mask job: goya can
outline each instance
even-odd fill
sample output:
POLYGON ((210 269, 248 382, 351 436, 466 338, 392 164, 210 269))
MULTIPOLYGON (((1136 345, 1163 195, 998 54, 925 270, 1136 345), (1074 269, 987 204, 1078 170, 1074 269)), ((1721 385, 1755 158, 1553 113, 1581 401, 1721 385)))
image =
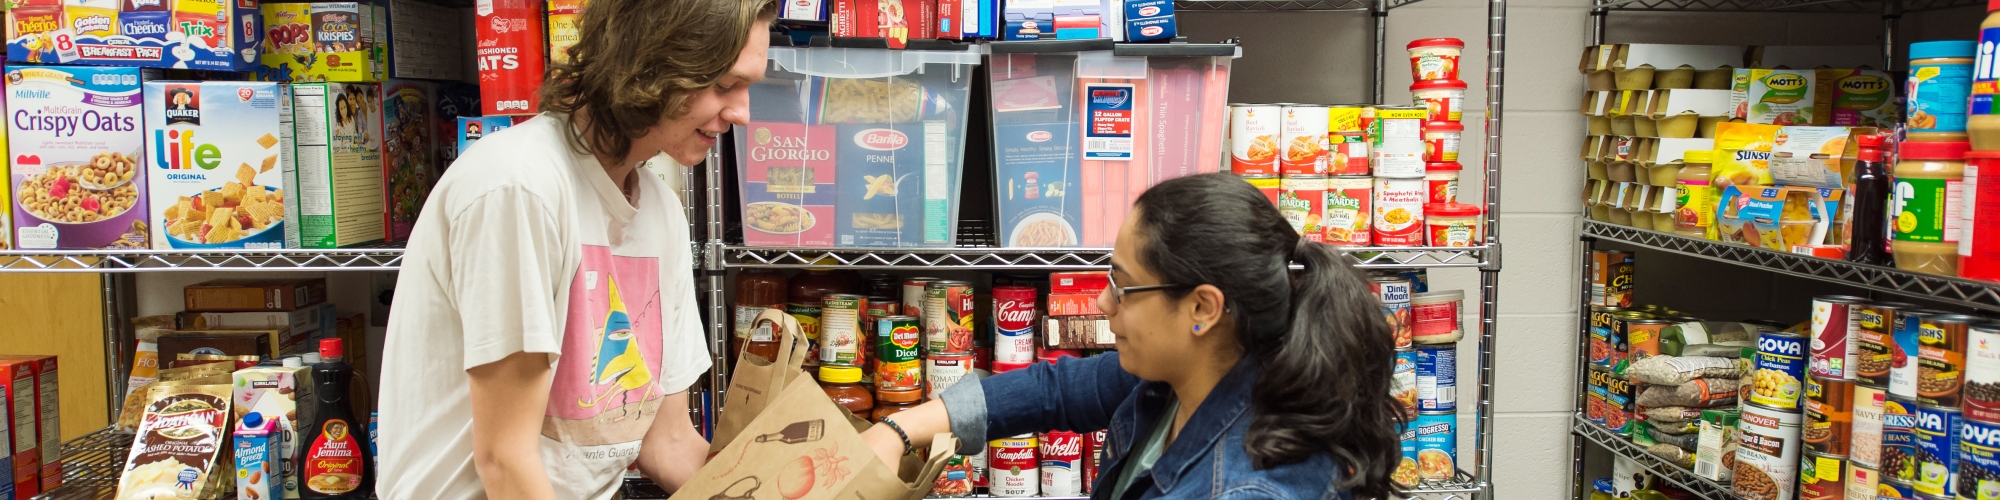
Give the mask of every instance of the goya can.
POLYGON ((1850 458, 1845 480, 1847 498, 1858 500, 1875 500, 1881 478, 1879 472, 1871 466, 1866 466, 1855 462, 1850 458))
POLYGON ((2000 498, 2000 423, 1984 422, 1967 419, 1961 427, 1958 452, 1957 483, 1957 495, 1963 499, 1987 499, 2000 498))
POLYGON ((1860 354, 1858 343, 1853 340, 1859 328, 1859 312, 1857 307, 1867 300, 1850 296, 1828 295, 1814 298, 1812 302, 1810 360, 1809 373, 1818 376, 1850 380, 1855 378, 1854 369, 1860 354))
POLYGON ((1916 417, 1917 451, 1913 459, 1915 466, 1914 489, 1921 494, 1940 495, 1951 494, 1954 490, 1952 481, 1956 467, 1955 457, 1962 421, 1960 409, 1955 408, 1925 405, 1919 405, 1916 417))
POLYGON ((1917 409, 1913 400, 1891 396, 1885 404, 1881 448, 1878 468, 1886 478, 1906 483, 1913 481, 1916 475, 1915 457, 1917 449, 1916 424, 1916 413, 1917 409))
POLYGON ((1233 172, 1239 174, 1278 174, 1277 159, 1282 150, 1278 140, 1281 133, 1281 107, 1274 105, 1244 104, 1230 104, 1230 111, 1228 131, 1228 143, 1231 157, 1230 164, 1233 172))
POLYGON ((1900 313, 1894 324, 1892 356, 1888 388, 1890 395, 1915 399, 1918 393, 1919 341, 1927 318, 1945 314, 1937 311, 1913 310, 1900 313))
POLYGON ((1451 479, 1456 471, 1455 459, 1457 447, 1456 421, 1457 415, 1453 413, 1433 413, 1427 412, 1419 414, 1411 424, 1415 431, 1414 437, 1417 455, 1418 474, 1421 479, 1427 481, 1446 481, 1451 479))
POLYGON ((1960 404, 1968 337, 1971 325, 1983 320, 1973 316, 1952 314, 1924 316, 1919 331, 1916 388, 1918 403, 1923 404, 1956 407, 1960 404))
POLYGON ((1376 246, 1391 247, 1423 246, 1424 205, 1428 195, 1426 182, 1422 179, 1420 172, 1417 178, 1400 178, 1378 177, 1374 179, 1372 228, 1376 246))
POLYGON ((1406 279, 1395 276, 1376 276, 1371 278, 1370 287, 1381 303, 1385 320, 1393 330, 1396 348, 1407 348, 1413 344, 1413 326, 1411 322, 1411 283, 1406 279))
POLYGON ((1278 206, 1282 186, 1280 176, 1273 174, 1249 174, 1240 176, 1244 180, 1256 188, 1268 198, 1274 206, 1278 206))
POLYGON ((850 294, 829 294, 824 296, 820 318, 821 330, 819 360, 824 365, 835 365, 856 366, 860 361, 862 312, 865 307, 866 297, 850 294))
POLYGON ((1370 135, 1371 165, 1374 175, 1379 178, 1422 179, 1425 173, 1423 157, 1425 150, 1422 135, 1422 125, 1428 114, 1427 108, 1420 106, 1376 106, 1374 119, 1369 129, 1370 135))
POLYGON ((991 288, 994 343, 994 361, 1000 363, 1032 363, 1036 357, 1036 325, 1039 313, 1037 288, 1023 286, 1000 286, 991 288))
POLYGON ((1799 407, 1803 386, 1801 381, 1806 371, 1806 340, 1802 335, 1772 331, 1759 334, 1750 402, 1778 409, 1795 410, 1799 407))
POLYGON ((1340 176, 1328 179, 1323 206, 1324 215, 1320 224, 1324 243, 1340 246, 1368 246, 1372 244, 1372 216, 1371 211, 1374 179, 1366 176, 1340 176))
POLYGON ((1456 411, 1456 346, 1451 344, 1437 345, 1418 346, 1415 350, 1416 356, 1415 370, 1417 407, 1422 411, 1456 411))
POLYGON ((1854 386, 1852 381, 1809 375, 1806 380, 1804 409, 1805 423, 1802 432, 1802 439, 1807 451, 1831 455, 1848 456, 1850 451, 1850 438, 1854 415, 1853 404, 1854 386))
POLYGON ((1844 500, 1846 489, 1844 483, 1848 461, 1847 457, 1809 452, 1804 452, 1799 465, 1799 500, 1844 500))
POLYGON ((1325 145, 1329 128, 1329 108, 1324 105, 1285 105, 1281 110, 1280 143, 1282 153, 1279 158, 1280 172, 1288 175, 1301 174, 1325 175, 1327 171, 1325 145))
POLYGON ((1795 411, 1768 407, 1754 403, 1744 405, 1738 432, 1738 445, 1732 490, 1740 497, 1762 499, 1792 499, 1799 464, 1801 415, 1795 411))
POLYGON ((970 283, 962 281, 950 281, 940 280, 929 284, 926 289, 925 311, 925 353, 970 353, 973 349, 973 336, 975 321, 975 302, 974 291, 970 283))
POLYGON ((915 316, 885 316, 878 320, 876 329, 875 370, 874 382, 879 390, 890 391, 923 389, 923 369, 920 357, 920 343, 922 336, 921 322, 915 316))
POLYGON ((1850 430, 1849 453, 1851 461, 1873 468, 1879 467, 1883 432, 1886 393, 1883 388, 1858 385, 1853 386, 1853 422, 1850 430))
POLYGON ((1963 391, 1961 392, 1966 419, 1971 421, 2000 423, 2000 324, 1980 323, 1969 328, 1963 391))
POLYGON ((1325 175, 1287 175, 1282 179, 1278 205, 1279 211, 1289 224, 1303 237, 1311 241, 1323 241, 1321 222, 1324 216, 1324 204, 1326 199, 1327 181, 1325 175))
POLYGON ((948 388, 971 373, 974 366, 974 355, 970 353, 950 354, 944 353, 926 355, 923 361, 925 376, 928 383, 928 397, 934 398, 948 388))
POLYGON ((1884 302, 1863 303, 1859 308, 1858 330, 1854 339, 1858 344, 1858 365, 1855 371, 1858 382, 1867 385, 1887 387, 1896 354, 1894 338, 1895 326, 1903 311, 1915 307, 1908 304, 1884 302))
POLYGON ((989 441, 987 462, 989 474, 988 484, 989 494, 994 497, 1031 497, 1039 494, 1040 481, 1040 465, 1037 460, 1038 440, 1033 433, 1020 436, 989 441))
POLYGON ((1392 369, 1392 383, 1391 392, 1408 418, 1414 418, 1419 410, 1418 404, 1419 392, 1417 385, 1417 374, 1418 352, 1414 349, 1396 349, 1394 363, 1392 369))

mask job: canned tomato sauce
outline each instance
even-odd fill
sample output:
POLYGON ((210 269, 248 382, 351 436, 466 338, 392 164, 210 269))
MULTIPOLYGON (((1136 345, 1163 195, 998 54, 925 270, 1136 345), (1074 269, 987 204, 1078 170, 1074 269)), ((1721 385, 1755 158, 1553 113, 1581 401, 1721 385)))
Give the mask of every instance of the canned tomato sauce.
POLYGON ((973 354, 969 353, 956 354, 939 353, 926 355, 923 362, 925 377, 928 381, 929 397, 934 397, 969 374, 972 370, 974 365, 973 354))
POLYGON ((1286 175, 1282 180, 1278 207, 1280 212, 1291 226, 1303 237, 1311 241, 1323 241, 1321 222, 1325 214, 1324 209, 1327 187, 1327 178, 1323 175, 1286 175))
POLYGON ((1967 343, 1971 325, 1983 319, 1966 315, 1949 314, 1924 317, 1918 336, 1918 350, 1916 387, 1918 403, 1954 407, 1959 407, 1964 370, 1967 343))
POLYGON ((1843 500, 1846 490, 1844 482, 1848 460, 1843 456, 1805 452, 1802 457, 1799 467, 1799 500, 1843 500))
POLYGON ((1907 484, 1914 480, 1916 475, 1916 408, 1913 400, 1898 398, 1891 396, 1885 404, 1881 450, 1878 468, 1886 478, 1907 484))
POLYGON ((1329 129, 1329 107, 1313 105, 1286 105, 1281 109, 1280 142, 1282 153, 1279 158, 1280 169, 1283 174, 1311 174, 1324 175, 1327 171, 1325 160, 1326 152, 1324 147, 1329 129))
POLYGON ((1779 409, 1794 410, 1798 407, 1803 386, 1800 379, 1805 375, 1805 338, 1801 335, 1772 331, 1758 335, 1757 354, 1752 377, 1754 383, 1750 397, 1751 402, 1779 409))
POLYGON ((1249 174, 1240 176, 1240 177, 1264 194, 1271 202, 1274 206, 1278 206, 1281 190, 1281 180, 1280 176, 1272 174, 1249 174))
POLYGON ((920 322, 925 318, 924 310, 928 285, 939 280, 938 278, 924 277, 917 277, 904 280, 901 286, 902 315, 910 316, 918 318, 920 322))
POLYGON ((1983 422, 2000 422, 2000 324, 1982 323, 1969 327, 1963 395, 1963 406, 1967 420, 1983 422))
POLYGON ((1428 195, 1427 186, 1420 173, 1417 178, 1397 178, 1377 177, 1374 181, 1373 231, 1376 246, 1392 247, 1407 246, 1419 246, 1423 245, 1424 203, 1428 195))
POLYGON ((1744 406, 1739 425, 1739 440, 1732 489, 1737 495, 1747 499, 1780 500, 1792 498, 1800 455, 1800 429, 1801 417, 1799 413, 1752 403, 1744 406))
POLYGON ((1373 193, 1373 178, 1364 176, 1341 176, 1328 179, 1323 207, 1324 214, 1320 225, 1325 243, 1334 245, 1357 246, 1368 246, 1372 244, 1372 216, 1370 210, 1373 193))
POLYGON ((1914 489, 1920 494, 1941 495, 1951 494, 1954 490, 1952 481, 1956 467, 1955 455, 1961 427, 1961 411, 1956 408, 1920 405, 1916 417, 1917 452, 1914 458, 1915 466, 1914 489))
POLYGON ((1413 326, 1411 322, 1411 281, 1397 276, 1373 276, 1370 282, 1371 290, 1382 304, 1385 320, 1393 329, 1396 348, 1409 348, 1413 342, 1413 326))
POLYGON ((1849 455, 1851 427, 1854 419, 1853 400, 1854 387, 1852 382, 1809 375, 1806 381, 1804 410, 1805 422, 1802 432, 1802 439, 1808 451, 1824 454, 1845 456, 1849 455))
POLYGON ((929 284, 926 289, 926 297, 924 309, 925 353, 930 354, 953 353, 967 353, 973 350, 973 334, 975 322, 975 303, 974 290, 969 282, 940 280, 929 284))
POLYGON ((2000 496, 2000 424, 1967 419, 1963 423, 1960 434, 1957 475, 1957 493, 1960 498, 1975 499, 1986 499, 2000 496))
POLYGON ((1882 388, 1857 385, 1853 385, 1853 422, 1850 430, 1849 453, 1851 461, 1873 468, 1879 467, 1886 400, 1886 393, 1882 388))
POLYGON ((1811 327, 1811 359, 1809 370, 1812 375, 1849 380, 1855 379, 1854 368, 1860 355, 1858 343, 1851 341, 1860 327, 1857 306, 1867 301, 1858 297, 1829 295, 1815 297, 1812 304, 1811 327))
POLYGON ((1901 312, 1915 306, 1909 304, 1881 302, 1862 303, 1859 309, 1858 330, 1853 340, 1857 341, 1858 364, 1855 370, 1857 381, 1863 384, 1887 387, 1895 355, 1894 331, 1901 312))
POLYGON ((1230 118, 1228 136, 1232 172, 1239 174, 1277 174, 1277 159, 1280 153, 1279 137, 1281 133, 1281 107, 1274 105, 1230 104, 1230 118))
POLYGON ((822 365, 834 365, 855 366, 860 362, 862 312, 865 307, 865 297, 851 294, 829 294, 824 296, 820 317, 821 333, 819 358, 822 365))

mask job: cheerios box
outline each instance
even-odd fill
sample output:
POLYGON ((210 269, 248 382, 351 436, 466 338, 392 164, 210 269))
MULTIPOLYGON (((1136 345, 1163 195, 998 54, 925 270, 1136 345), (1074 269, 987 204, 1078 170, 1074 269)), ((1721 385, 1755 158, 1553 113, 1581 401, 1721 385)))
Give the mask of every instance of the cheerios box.
POLYGON ((283 171, 278 84, 266 82, 182 81, 157 81, 145 83, 146 150, 144 155, 150 193, 152 244, 155 249, 283 249, 285 229, 283 171))
POLYGON ((16 248, 27 249, 71 249, 148 248, 147 177, 139 170, 144 140, 141 87, 142 69, 127 67, 48 66, 8 68, 5 74, 9 108, 10 181, 14 196, 12 207, 16 248))

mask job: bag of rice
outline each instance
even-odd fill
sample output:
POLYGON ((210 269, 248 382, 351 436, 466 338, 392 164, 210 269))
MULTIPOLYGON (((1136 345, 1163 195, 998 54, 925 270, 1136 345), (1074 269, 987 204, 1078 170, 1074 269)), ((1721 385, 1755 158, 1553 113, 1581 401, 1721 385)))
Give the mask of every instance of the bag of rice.
POLYGON ((1626 374, 1635 381, 1646 384, 1674 386, 1680 385, 1694 379, 1716 377, 1737 377, 1741 375, 1736 361, 1732 358, 1704 357, 1677 357, 1662 355, 1643 358, 1633 362, 1626 370, 1626 374))
POLYGON ((1694 423, 1699 421, 1703 409, 1674 406, 1668 407, 1648 408, 1643 409, 1641 413, 1645 420, 1656 423, 1674 424, 1683 423, 1694 423))
POLYGON ((1637 398, 1637 405, 1647 407, 1681 406, 1685 407, 1704 408, 1735 404, 1738 384, 1735 379, 1697 379, 1678 386, 1650 385, 1640 392, 1637 398))

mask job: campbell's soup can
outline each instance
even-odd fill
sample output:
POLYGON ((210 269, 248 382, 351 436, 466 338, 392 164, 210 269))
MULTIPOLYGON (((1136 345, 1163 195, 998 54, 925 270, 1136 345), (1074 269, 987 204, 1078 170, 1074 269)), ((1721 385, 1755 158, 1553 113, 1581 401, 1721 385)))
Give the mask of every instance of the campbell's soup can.
POLYGON ((1324 216, 1324 206, 1328 181, 1324 175, 1286 175, 1282 180, 1278 207, 1280 212, 1291 226, 1303 237, 1311 241, 1323 241, 1323 235, 1320 225, 1324 216))
POLYGON ((1850 451, 1850 438, 1854 417, 1854 386, 1852 381, 1808 375, 1805 382, 1804 423, 1802 438, 1807 451, 1831 455, 1848 456, 1850 451))
POLYGON ((1749 402, 1785 410, 1797 410, 1803 394, 1803 384, 1802 379, 1805 375, 1806 342, 1804 336, 1778 331, 1767 331, 1758 336, 1753 376, 1754 383, 1749 402))
POLYGON ((1280 176, 1272 174, 1247 174, 1240 177, 1264 194, 1275 207, 1279 204, 1282 184, 1280 176))
POLYGON ((1040 484, 1040 465, 1037 460, 1038 440, 1034 434, 1013 437, 989 441, 987 462, 989 495, 996 497, 1032 497, 1038 495, 1040 484))
POLYGON ((973 353, 950 354, 948 353, 926 354, 923 362, 925 377, 928 383, 929 392, 928 397, 935 398, 946 389, 968 375, 974 368, 973 353))
POLYGON ((1958 454, 1957 478, 1959 485, 1960 498, 1985 499, 2000 497, 2000 424, 1967 419, 1961 427, 1958 454), (1965 495, 1968 491, 1973 495, 1965 495))
POLYGON ((1372 215, 1369 210, 1372 205, 1374 179, 1366 176, 1340 176, 1328 179, 1322 218, 1320 225, 1324 243, 1339 246, 1368 246, 1372 244, 1372 215))
POLYGON ((1859 346, 1853 339, 1859 329, 1859 313, 1857 306, 1867 301, 1859 297, 1835 295, 1818 296, 1813 299, 1811 321, 1811 336, 1809 373, 1816 376, 1850 380, 1855 379, 1854 368, 1859 358, 1859 346))
POLYGON ((1880 465, 1880 456, 1885 414, 1885 408, 1887 403, 1885 390, 1879 387, 1872 387, 1856 384, 1853 389, 1852 423, 1849 432, 1849 455, 1852 462, 1874 468, 1880 465))
POLYGON ((1386 322, 1393 328, 1396 347, 1400 349, 1412 347, 1413 333, 1411 321, 1411 281, 1399 276, 1373 276, 1370 281, 1370 288, 1382 305, 1382 309, 1386 322))
POLYGON ((905 279, 901 286, 901 314, 916 317, 921 320, 926 318, 924 311, 928 284, 939 281, 939 278, 923 277, 905 279))
POLYGON ((1419 246, 1423 245, 1424 206, 1428 193, 1426 184, 1420 173, 1416 178, 1398 178, 1378 177, 1374 178, 1374 196, 1372 224, 1374 245, 1384 247, 1396 247, 1419 246))
POLYGON ((940 280, 929 284, 926 289, 926 297, 924 305, 925 353, 965 353, 973 351, 973 343, 976 301, 973 288, 969 282, 940 280))
POLYGON ((1802 457, 1799 467, 1799 500, 1844 500, 1846 490, 1844 482, 1846 474, 1847 458, 1842 456, 1805 452, 1802 457))
POLYGON ((1422 125, 1427 115, 1426 108, 1419 106, 1377 106, 1375 110, 1374 119, 1370 129, 1371 168, 1375 177, 1382 178, 1421 179, 1425 176, 1425 145, 1422 135, 1422 125))
POLYGON ((994 358, 996 363, 1032 363, 1036 357, 1035 332, 1038 313, 1038 293, 1035 288, 1023 286, 1001 286, 992 288, 994 339, 994 358))
POLYGON ((1324 175, 1327 171, 1325 160, 1326 153, 1325 146, 1329 124, 1328 107, 1315 105, 1284 105, 1282 109, 1280 132, 1282 153, 1279 158, 1280 172, 1289 175, 1303 174, 1324 175))
POLYGON ((1742 498, 1772 499, 1788 499, 1793 497, 1799 463, 1801 415, 1797 411, 1772 408, 1753 403, 1743 406, 1737 437, 1738 441, 1733 478, 1733 491, 1742 498))
POLYGON ((1980 323, 1969 328, 1964 379, 1964 388, 1961 395, 1966 419, 1971 421, 2000 423, 2000 324, 1980 323))
POLYGON ((1858 500, 1875 500, 1881 476, 1878 471, 1871 466, 1866 466, 1855 462, 1850 458, 1845 480, 1845 486, 1846 498, 1858 500))
POLYGON ((1916 382, 1917 400, 1921 404, 1955 407, 1960 406, 1966 353, 1971 324, 1983 322, 1982 318, 1966 315, 1947 314, 1926 316, 1922 319, 1918 337, 1917 376, 1916 382))
POLYGON ((1082 470, 1085 465, 1086 439, 1083 434, 1066 431, 1050 431, 1039 435, 1040 485, 1040 493, 1044 496, 1061 496, 1074 497, 1084 495, 1082 470))
POLYGON ((1329 108, 1329 122, 1327 162, 1327 174, 1337 176, 1348 175, 1371 176, 1369 148, 1363 114, 1365 107, 1360 105, 1336 105, 1329 108))
POLYGON ((1915 462, 1915 476, 1912 481, 1914 489, 1920 494, 1939 495, 1953 494, 1954 490, 1953 476, 1957 466, 1955 458, 1962 422, 1961 411, 1957 408, 1926 405, 1919 405, 1916 415, 1916 437, 1917 453, 1909 459, 1915 462))
POLYGON ((476 46, 475 56, 478 63, 479 85, 483 116, 530 115, 539 113, 539 88, 544 76, 544 28, 540 0, 476 0, 475 5, 476 46))
POLYGON ((1904 311, 1915 308, 1910 304, 1887 302, 1866 302, 1859 306, 1858 330, 1852 341, 1858 343, 1858 361, 1854 371, 1857 382, 1866 385, 1887 387, 1896 352, 1896 345, 1894 341, 1895 327, 1904 311))
POLYGON ((1276 105, 1240 104, 1231 104, 1228 136, 1231 170, 1238 174, 1278 174, 1277 159, 1281 152, 1279 140, 1282 118, 1281 107, 1276 105))

